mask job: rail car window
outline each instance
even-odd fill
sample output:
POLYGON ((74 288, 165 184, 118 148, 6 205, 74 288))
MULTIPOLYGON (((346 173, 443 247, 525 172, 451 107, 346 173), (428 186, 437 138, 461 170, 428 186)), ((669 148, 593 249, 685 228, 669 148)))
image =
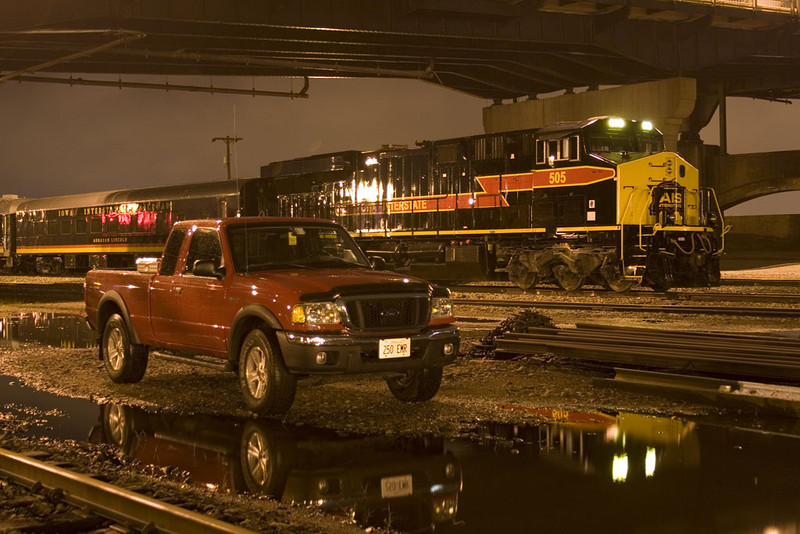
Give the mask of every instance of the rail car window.
POLYGON ((58 221, 54 220, 48 220, 46 224, 46 233, 49 235, 57 235, 58 233, 58 221))
POLYGON ((109 233, 117 233, 119 230, 119 223, 117 217, 113 214, 109 214, 105 216, 104 232, 109 233))
POLYGON ((169 276, 174 275, 183 241, 187 233, 186 229, 175 229, 170 235, 169 239, 165 246, 160 266, 159 273, 160 275, 169 276))
POLYGON ((78 217, 75 221, 75 234, 85 234, 87 230, 87 219, 84 217, 78 217))
POLYGON ((72 233, 72 221, 71 219, 69 220, 61 220, 60 223, 60 234, 63 235, 71 235, 72 233))
POLYGON ((102 233, 102 219, 98 216, 93 216, 90 221, 90 232, 94 234, 98 234, 102 233))

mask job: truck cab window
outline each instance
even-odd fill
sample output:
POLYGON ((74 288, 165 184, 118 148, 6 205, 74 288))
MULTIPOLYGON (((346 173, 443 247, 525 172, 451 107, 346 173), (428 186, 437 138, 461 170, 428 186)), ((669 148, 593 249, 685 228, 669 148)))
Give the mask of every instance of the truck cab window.
POLYGON ((170 276, 174 274, 182 245, 186 234, 186 230, 180 229, 176 229, 171 233, 164 250, 160 267, 159 274, 165 276, 170 276))
POLYGON ((203 229, 198 229, 193 233, 186 259, 186 272, 192 272, 194 264, 198 260, 214 260, 215 267, 218 269, 222 266, 222 251, 218 234, 215 230, 203 229))

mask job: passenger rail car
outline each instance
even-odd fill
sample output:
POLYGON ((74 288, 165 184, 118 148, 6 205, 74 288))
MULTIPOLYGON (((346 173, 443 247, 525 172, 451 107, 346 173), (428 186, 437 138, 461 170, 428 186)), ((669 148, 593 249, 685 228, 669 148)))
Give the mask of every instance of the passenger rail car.
POLYGON ((239 212, 239 181, 222 181, 63 196, 28 200, 16 199, 2 203, 3 253, 6 267, 42 274, 85 271, 93 267, 108 267, 125 268, 134 267, 137 258, 160 255, 172 224, 180 220, 234 216, 239 212))
POLYGON ((491 277, 495 271, 505 269, 513 282, 526 290, 539 282, 554 282, 571 291, 587 282, 600 283, 620 292, 638 284, 655 287, 718 285, 719 259, 724 247, 723 218, 712 189, 700 187, 698 170, 676 153, 664 151, 662 134, 648 122, 605 117, 542 128, 419 143, 413 148, 390 146, 369 152, 348 151, 272 163, 261 168, 261 177, 244 185, 244 212, 249 215, 312 216, 335 220, 347 228, 371 255, 381 255, 394 269, 407 269, 434 279, 460 279, 491 277))

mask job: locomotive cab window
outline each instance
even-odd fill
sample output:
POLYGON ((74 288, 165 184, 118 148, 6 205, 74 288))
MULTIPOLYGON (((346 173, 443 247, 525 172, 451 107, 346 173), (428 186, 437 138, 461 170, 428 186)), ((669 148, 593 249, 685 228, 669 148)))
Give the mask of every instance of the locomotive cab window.
POLYGON ((579 137, 574 135, 557 139, 543 139, 537 140, 536 163, 540 165, 563 161, 574 161, 579 160, 579 137))

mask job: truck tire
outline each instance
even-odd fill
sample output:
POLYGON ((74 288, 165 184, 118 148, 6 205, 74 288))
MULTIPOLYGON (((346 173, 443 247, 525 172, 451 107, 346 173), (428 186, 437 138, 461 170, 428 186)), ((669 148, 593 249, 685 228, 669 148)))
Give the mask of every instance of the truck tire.
POLYGON ((104 325, 102 337, 102 346, 103 358, 106 370, 111 379, 117 383, 132 383, 139 382, 145 374, 148 362, 149 349, 146 345, 132 344, 126 323, 119 314, 112 314, 104 325))
POLYGON ((407 402, 422 402, 432 399, 437 393, 440 387, 442 379, 443 371, 443 367, 430 367, 432 368, 419 369, 408 371, 401 375, 387 378, 386 381, 392 394, 399 400, 407 402))
POLYGON ((290 408, 295 398, 297 379, 287 369, 280 355, 273 345, 264 331, 260 329, 253 329, 245 338, 240 351, 239 364, 239 383, 245 403, 250 410, 260 415, 272 415, 285 414, 290 408))

